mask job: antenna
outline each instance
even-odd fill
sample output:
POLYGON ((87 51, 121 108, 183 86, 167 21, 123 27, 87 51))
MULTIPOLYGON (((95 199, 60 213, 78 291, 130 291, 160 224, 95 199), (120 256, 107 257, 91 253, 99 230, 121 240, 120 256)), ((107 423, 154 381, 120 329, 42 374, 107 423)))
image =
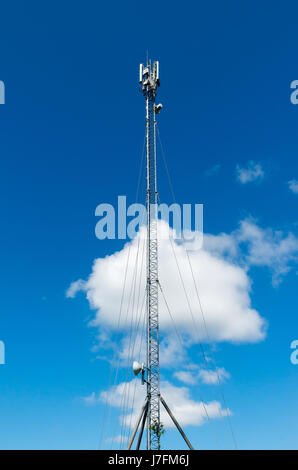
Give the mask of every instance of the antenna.
POLYGON ((147 385, 147 397, 127 448, 130 450, 139 426, 142 421, 136 449, 139 449, 145 425, 147 423, 147 450, 160 450, 160 432, 161 428, 160 417, 160 402, 161 402, 189 447, 193 449, 174 416, 166 403, 160 394, 159 379, 159 324, 158 301, 158 250, 157 227, 157 196, 156 173, 156 114, 159 114, 162 108, 161 104, 155 105, 157 90, 160 85, 159 76, 159 61, 152 62, 147 58, 147 65, 140 64, 139 74, 139 81, 142 86, 142 91, 146 101, 146 142, 147 164, 147 283, 146 287, 147 293, 147 367, 134 361, 133 368, 134 374, 138 375, 142 371, 142 383, 147 385), (147 374, 146 381, 144 377, 146 368, 147 374))

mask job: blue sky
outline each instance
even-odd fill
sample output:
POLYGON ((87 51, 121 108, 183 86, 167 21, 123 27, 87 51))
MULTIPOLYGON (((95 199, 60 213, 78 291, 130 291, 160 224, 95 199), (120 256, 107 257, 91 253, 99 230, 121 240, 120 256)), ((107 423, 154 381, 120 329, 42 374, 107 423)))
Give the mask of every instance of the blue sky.
MULTIPOLYGON (((98 328, 89 326, 95 314, 82 294, 68 300, 65 293, 72 281, 88 278, 94 260, 123 249, 123 241, 111 240, 99 241, 95 236, 95 207, 102 202, 116 203, 118 195, 126 194, 129 201, 134 202, 140 156, 144 135, 144 100, 138 89, 138 66, 148 55, 160 61, 161 85, 158 99, 165 105, 158 122, 178 203, 204 203, 204 231, 209 234, 234 233, 241 220, 255 220, 260 230, 282 231, 281 241, 291 232, 296 241, 298 235, 297 214, 298 194, 290 190, 288 181, 298 180, 297 138, 298 108, 290 102, 290 82, 298 78, 297 53, 297 5, 289 1, 279 5, 268 2, 186 2, 179 4, 160 2, 148 13, 147 3, 56 2, 45 5, 39 2, 15 2, 1 7, 1 48, 0 79, 6 84, 6 104, 0 106, 1 261, 0 336, 6 347, 6 364, 0 367, 0 446, 4 449, 90 449, 98 447, 103 409, 101 402, 88 407, 82 398, 106 390, 109 364, 97 358, 98 328), (263 174, 253 181, 240 182, 239 172, 260 165, 263 174)), ((262 266, 250 261, 248 275, 252 282, 251 305, 268 324, 266 338, 255 343, 229 341, 216 344, 216 361, 231 374, 224 387, 239 448, 297 448, 297 367, 290 363, 290 343, 298 338, 297 253, 294 246, 282 262, 292 268, 280 278, 278 285, 272 285, 272 273, 281 266, 272 254, 262 266)), ((198 448, 216 448, 209 426, 185 426, 189 436, 198 448)), ((162 201, 172 202, 165 171, 160 164, 159 190, 162 201)), ((221 419, 213 422, 224 447, 231 447, 230 437, 221 419)), ((174 431, 168 430, 164 445, 180 448, 184 445, 174 431)), ((173 370, 164 372, 166 380, 173 380, 173 370)), ((198 357, 192 347, 189 354, 193 363, 198 357)), ((200 384, 204 393, 209 394, 208 386, 200 384)), ((190 393, 195 397, 196 387, 190 393)))

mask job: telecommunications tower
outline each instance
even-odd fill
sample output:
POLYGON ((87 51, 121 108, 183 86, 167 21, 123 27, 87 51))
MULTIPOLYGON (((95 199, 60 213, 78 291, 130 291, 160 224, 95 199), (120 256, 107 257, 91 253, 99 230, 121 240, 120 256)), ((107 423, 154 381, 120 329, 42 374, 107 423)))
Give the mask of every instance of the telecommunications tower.
POLYGON ((161 402, 190 449, 193 449, 183 431, 160 393, 159 380, 159 330, 158 297, 159 282, 158 277, 158 249, 157 226, 157 195, 156 172, 156 116, 162 108, 161 104, 156 105, 155 101, 157 90, 160 84, 159 75, 159 62, 149 60, 146 65, 140 64, 139 80, 146 103, 146 143, 147 165, 147 278, 146 288, 147 294, 147 361, 146 365, 134 362, 133 369, 135 376, 142 372, 142 383, 146 383, 147 389, 146 400, 128 445, 128 450, 130 450, 139 427, 140 427, 136 449, 139 450, 145 426, 147 427, 147 450, 159 450, 162 425, 160 419, 160 404, 161 402))

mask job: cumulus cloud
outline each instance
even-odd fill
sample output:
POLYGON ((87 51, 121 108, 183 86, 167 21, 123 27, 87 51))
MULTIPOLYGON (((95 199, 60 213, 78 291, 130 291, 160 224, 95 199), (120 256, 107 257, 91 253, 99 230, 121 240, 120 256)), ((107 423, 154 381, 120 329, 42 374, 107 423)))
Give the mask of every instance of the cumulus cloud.
MULTIPOLYGON (((200 296, 209 335, 212 341, 247 342, 261 341, 265 337, 266 322, 252 306, 250 298, 251 284, 249 269, 254 266, 261 266, 269 269, 272 275, 272 282, 275 287, 298 261, 298 238, 293 234, 261 228, 254 219, 243 219, 238 228, 229 234, 225 233, 215 235, 205 234, 203 248, 188 252, 200 296)), ((81 279, 71 284, 67 292, 67 297, 74 297, 79 290, 83 291, 95 313, 91 325, 98 327, 104 337, 109 338, 110 332, 119 328, 125 334, 138 319, 140 314, 141 297, 139 293, 145 294, 145 256, 142 264, 140 255, 145 247, 144 227, 142 227, 140 235, 125 245, 122 250, 104 258, 96 258, 89 278, 85 281, 81 279), (131 286, 135 286, 134 292, 138 294, 138 300, 132 301, 131 286), (125 273, 126 271, 126 287, 122 296, 125 273), (122 310, 119 316, 119 308, 122 298, 122 310)), ((159 242, 159 279, 168 302, 177 329, 191 344, 206 340, 205 329, 196 292, 183 242, 162 238, 159 242), (191 307, 190 313, 175 260, 176 255, 191 307)), ((185 353, 178 343, 173 329, 174 325, 161 295, 159 307, 163 366, 182 363, 185 358, 185 353)), ((121 356, 124 360, 128 346, 121 342, 123 350, 121 356)), ((159 228, 167 223, 160 221, 159 228)))
POLYGON ((246 167, 240 167, 238 164, 236 168, 237 179, 243 184, 245 184, 251 182, 259 182, 263 179, 265 174, 261 164, 250 161, 248 163, 246 167))
MULTIPOLYGON (((196 401, 191 398, 189 389, 186 387, 177 387, 166 381, 162 381, 160 385, 161 393, 176 418, 181 426, 189 426, 187 425, 199 426, 203 424, 207 418, 207 413, 210 419, 221 418, 231 414, 230 409, 223 409, 218 401, 213 401, 206 403, 200 401, 196 401)), ((115 386, 109 391, 102 391, 98 397, 98 402, 106 402, 110 405, 122 409, 124 396, 135 396, 135 400, 130 402, 127 407, 127 412, 120 417, 128 427, 134 426, 143 404, 144 404, 146 392, 138 379, 134 379, 129 382, 123 382, 115 386)), ((174 427, 172 420, 161 405, 161 422, 168 428, 174 427)))
POLYGON ((217 370, 212 370, 203 368, 195 372, 192 372, 183 370, 175 372, 174 375, 179 380, 184 383, 190 385, 194 385, 200 381, 205 384, 218 385, 224 382, 225 380, 230 378, 230 374, 223 368, 217 368, 217 370))
MULTIPOLYGON (((233 247, 233 240, 227 236, 221 235, 218 238, 206 235, 203 249, 188 252, 195 278, 198 284, 209 335, 213 341, 254 342, 262 340, 265 335, 265 322, 256 310, 252 308, 250 298, 251 282, 247 274, 247 269, 224 255, 227 250, 230 256, 235 256, 237 244, 233 247)), ((131 298, 130 289, 126 289, 126 293, 122 300, 122 313, 119 318, 119 306, 121 302, 123 282, 128 258, 127 286, 132 286, 138 280, 141 291, 145 291, 145 276, 141 274, 141 263, 137 263, 138 247, 142 250, 142 245, 145 241, 142 226, 140 234, 120 251, 104 258, 96 259, 87 282, 78 281, 69 287, 68 296, 74 295, 80 288, 84 290, 91 307, 96 310, 93 325, 116 329, 118 324, 123 331, 136 321, 137 309, 131 307, 131 298)), ((159 279, 169 304, 177 329, 190 338, 192 342, 204 341, 206 337, 205 330, 195 288, 183 243, 177 243, 173 240, 161 238, 159 242, 159 279), (175 261, 176 255, 191 307, 190 313, 175 261)), ((165 305, 161 299, 159 312, 161 333, 167 334, 173 329, 173 324, 165 305)), ((166 224, 160 220, 159 226, 166 224)))
MULTIPOLYGON (((252 266, 262 266, 271 270, 274 284, 278 284, 297 261, 298 251, 298 239, 291 233, 286 234, 268 228, 263 230, 254 219, 241 220, 238 228, 229 234, 205 235, 202 249, 185 252, 184 242, 162 237, 159 241, 159 279, 169 305, 174 323, 169 315, 162 294, 159 300, 160 330, 160 355, 162 367, 181 367, 174 376, 187 385, 194 385, 198 381, 208 384, 217 384, 217 373, 188 363, 186 347, 208 340, 188 260, 188 254, 198 289, 210 340, 214 342, 228 341, 236 343, 261 341, 266 335, 266 322, 250 303, 251 283, 248 272, 252 266), (174 258, 177 258, 191 308, 190 312, 174 258), (174 329, 179 330, 184 348, 177 339, 174 329)), ((134 359, 142 361, 146 354, 140 330, 135 325, 142 325, 145 312, 143 301, 145 297, 145 258, 140 255, 146 247, 145 228, 141 227, 139 235, 124 246, 122 250, 104 258, 99 258, 94 261, 91 274, 86 281, 81 279, 71 284, 66 295, 72 299, 79 290, 84 292, 94 313, 91 324, 99 329, 98 338, 105 348, 113 346, 113 333, 120 328, 121 334, 117 341, 118 352, 117 356, 120 366, 131 364, 134 359), (129 333, 132 326, 133 336, 129 333), (119 308, 122 304, 121 314, 119 308)), ((192 399, 187 387, 175 387, 168 382, 162 382, 161 389, 164 397, 182 425, 199 425, 203 423, 206 415, 203 403, 192 399)), ((136 397, 123 418, 127 425, 134 423, 144 400, 144 388, 138 379, 130 381, 125 380, 113 388, 113 393, 103 392, 98 395, 94 393, 83 399, 86 404, 91 405, 105 400, 112 406, 119 408, 124 395, 136 397), (132 387, 136 387, 137 394, 132 393, 132 387)), ((230 410, 223 410, 217 401, 205 403, 209 416, 215 418, 228 414, 230 410)), ((229 378, 229 373, 221 367, 218 372, 222 381, 229 378)), ((165 425, 173 425, 164 413, 161 418, 165 425)), ((161 221, 158 225, 159 229, 166 223, 161 221)), ((191 243, 187 242, 187 247, 191 249, 191 243)))
POLYGON ((223 368, 217 368, 217 371, 202 369, 199 372, 199 378, 201 379, 202 383, 207 384, 218 385, 224 381, 230 378, 230 374, 223 368))
POLYGON ((71 283, 70 287, 67 289, 66 293, 66 297, 69 298, 73 298, 76 296, 77 292, 85 290, 85 286, 86 282, 81 279, 71 283))
MULTIPOLYGON (((218 384, 217 373, 198 366, 192 367, 187 358, 187 347, 210 339, 214 342, 252 343, 263 340, 266 333, 266 322, 251 304, 251 280, 248 273, 252 266, 263 266, 271 271, 274 286, 278 284, 298 259, 298 239, 293 234, 261 228, 254 219, 246 219, 241 221, 237 229, 228 234, 205 235, 202 249, 186 251, 184 247, 191 248, 191 243, 163 237, 159 239, 159 280, 171 311, 174 325, 161 294, 159 300, 160 330, 160 349, 161 367, 181 368, 173 374, 178 380, 192 387, 199 381, 205 384, 218 384), (189 264, 189 257, 198 289, 209 336, 207 336, 189 264), (177 259, 191 308, 190 312, 176 264, 177 259), (177 339, 174 329, 179 331, 184 348, 177 339)), ((145 257, 141 256, 146 247, 145 228, 141 227, 139 235, 114 254, 95 260, 90 274, 87 280, 80 279, 72 283, 65 296, 73 299, 78 291, 84 292, 94 313, 91 324, 99 329, 98 337, 104 348, 114 347, 114 332, 120 330, 121 334, 117 341, 118 352, 117 357, 120 366, 131 364, 134 359, 142 361, 146 355, 141 332, 136 325, 143 324, 145 310, 141 311, 145 294, 145 257)), ((161 381, 161 392, 181 425, 202 425, 206 418, 206 409, 210 418, 218 418, 231 414, 230 409, 223 409, 218 401, 203 402, 192 399, 188 387, 176 387, 166 381, 161 381)), ((128 382, 127 378, 110 390, 88 396, 82 399, 88 405, 105 402, 122 411, 124 396, 129 397, 130 403, 121 418, 127 427, 134 425, 145 399, 145 389, 138 378, 128 382)), ((169 428, 174 424, 162 408, 161 421, 169 428)), ((224 368, 219 368, 218 373, 222 382, 231 376, 224 368)), ((160 221, 158 225, 159 230, 167 223, 160 221)), ((169 230, 170 236, 175 234, 169 230)))
POLYGON ((226 259, 228 258, 234 262, 238 259, 240 254, 239 251, 239 244, 235 233, 229 234, 221 233, 217 235, 207 234, 204 235, 204 249, 213 256, 214 256, 226 259))
MULTIPOLYGON (((143 361, 147 354, 146 335, 145 328, 141 334, 139 330, 134 335, 126 334, 124 333, 121 338, 117 338, 117 360, 120 367, 131 367, 133 360, 143 361)), ((163 368, 168 368, 170 369, 180 364, 187 362, 187 354, 185 346, 187 347, 187 341, 185 341, 183 345, 178 341, 176 336, 169 334, 160 338, 160 343, 159 347, 160 353, 160 366, 163 368)), ((114 345, 111 341, 110 348, 114 345)), ((101 347, 101 343, 100 338, 98 338, 101 347)))
POLYGON ((216 164, 206 170, 205 171, 205 176, 210 177, 208 176, 212 176, 220 171, 221 167, 221 165, 220 164, 216 164))
POLYGON ((186 351, 184 346, 186 346, 186 340, 183 346, 177 339, 173 331, 173 334, 167 334, 161 339, 160 346, 160 363, 161 367, 168 368, 176 367, 180 364, 186 362, 187 358, 186 351))
POLYGON ((93 405, 98 402, 97 401, 97 400, 95 392, 92 392, 89 396, 83 397, 82 398, 83 402, 87 405, 93 405))
POLYGON ((298 180, 293 179, 288 182, 289 188, 293 193, 298 194, 298 180))
POLYGON ((250 266, 263 266, 271 269, 273 276, 273 284, 276 285, 281 281, 283 276, 290 270, 293 263, 297 263, 298 257, 298 238, 291 233, 285 234, 280 231, 273 231, 271 228, 265 229, 260 228, 253 220, 248 219, 241 222, 239 230, 234 235, 239 244, 245 244, 247 250, 245 256, 246 263, 250 266))
POLYGON ((208 235, 204 235, 204 248, 215 256, 222 257, 230 262, 245 266, 247 271, 253 266, 260 266, 268 268, 272 274, 272 282, 275 287, 282 281, 284 275, 288 273, 293 265, 297 263, 298 259, 298 239, 294 234, 290 232, 286 234, 281 231, 275 231, 270 228, 262 229, 255 220, 250 217, 241 221, 238 228, 230 234, 208 235))
POLYGON ((178 371, 174 373, 174 375, 175 377, 182 382, 189 385, 193 385, 197 383, 197 378, 192 372, 188 371, 178 371))
POLYGON ((120 434, 120 435, 115 436, 108 438, 105 439, 105 442, 120 443, 122 443, 125 438, 125 436, 124 436, 120 434))

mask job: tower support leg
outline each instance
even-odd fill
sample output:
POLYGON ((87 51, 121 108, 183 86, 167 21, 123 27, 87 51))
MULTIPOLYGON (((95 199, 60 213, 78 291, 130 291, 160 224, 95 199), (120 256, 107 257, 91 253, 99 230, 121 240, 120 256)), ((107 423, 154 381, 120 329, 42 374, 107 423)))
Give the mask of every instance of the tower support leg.
POLYGON ((132 445, 137 432, 139 426, 143 415, 146 408, 148 409, 148 399, 146 399, 144 406, 143 406, 140 414, 138 418, 137 422, 130 440, 127 447, 127 450, 131 450, 132 445))
POLYGON ((169 415, 185 441, 189 448, 189 449, 194 450, 194 449, 188 439, 177 421, 172 413, 170 409, 162 397, 163 396, 160 396, 160 400, 166 410, 169 415))
POLYGON ((140 431, 136 448, 136 450, 139 450, 142 438, 145 425, 148 411, 149 405, 149 401, 148 399, 144 410, 144 411, 142 423, 140 431))

